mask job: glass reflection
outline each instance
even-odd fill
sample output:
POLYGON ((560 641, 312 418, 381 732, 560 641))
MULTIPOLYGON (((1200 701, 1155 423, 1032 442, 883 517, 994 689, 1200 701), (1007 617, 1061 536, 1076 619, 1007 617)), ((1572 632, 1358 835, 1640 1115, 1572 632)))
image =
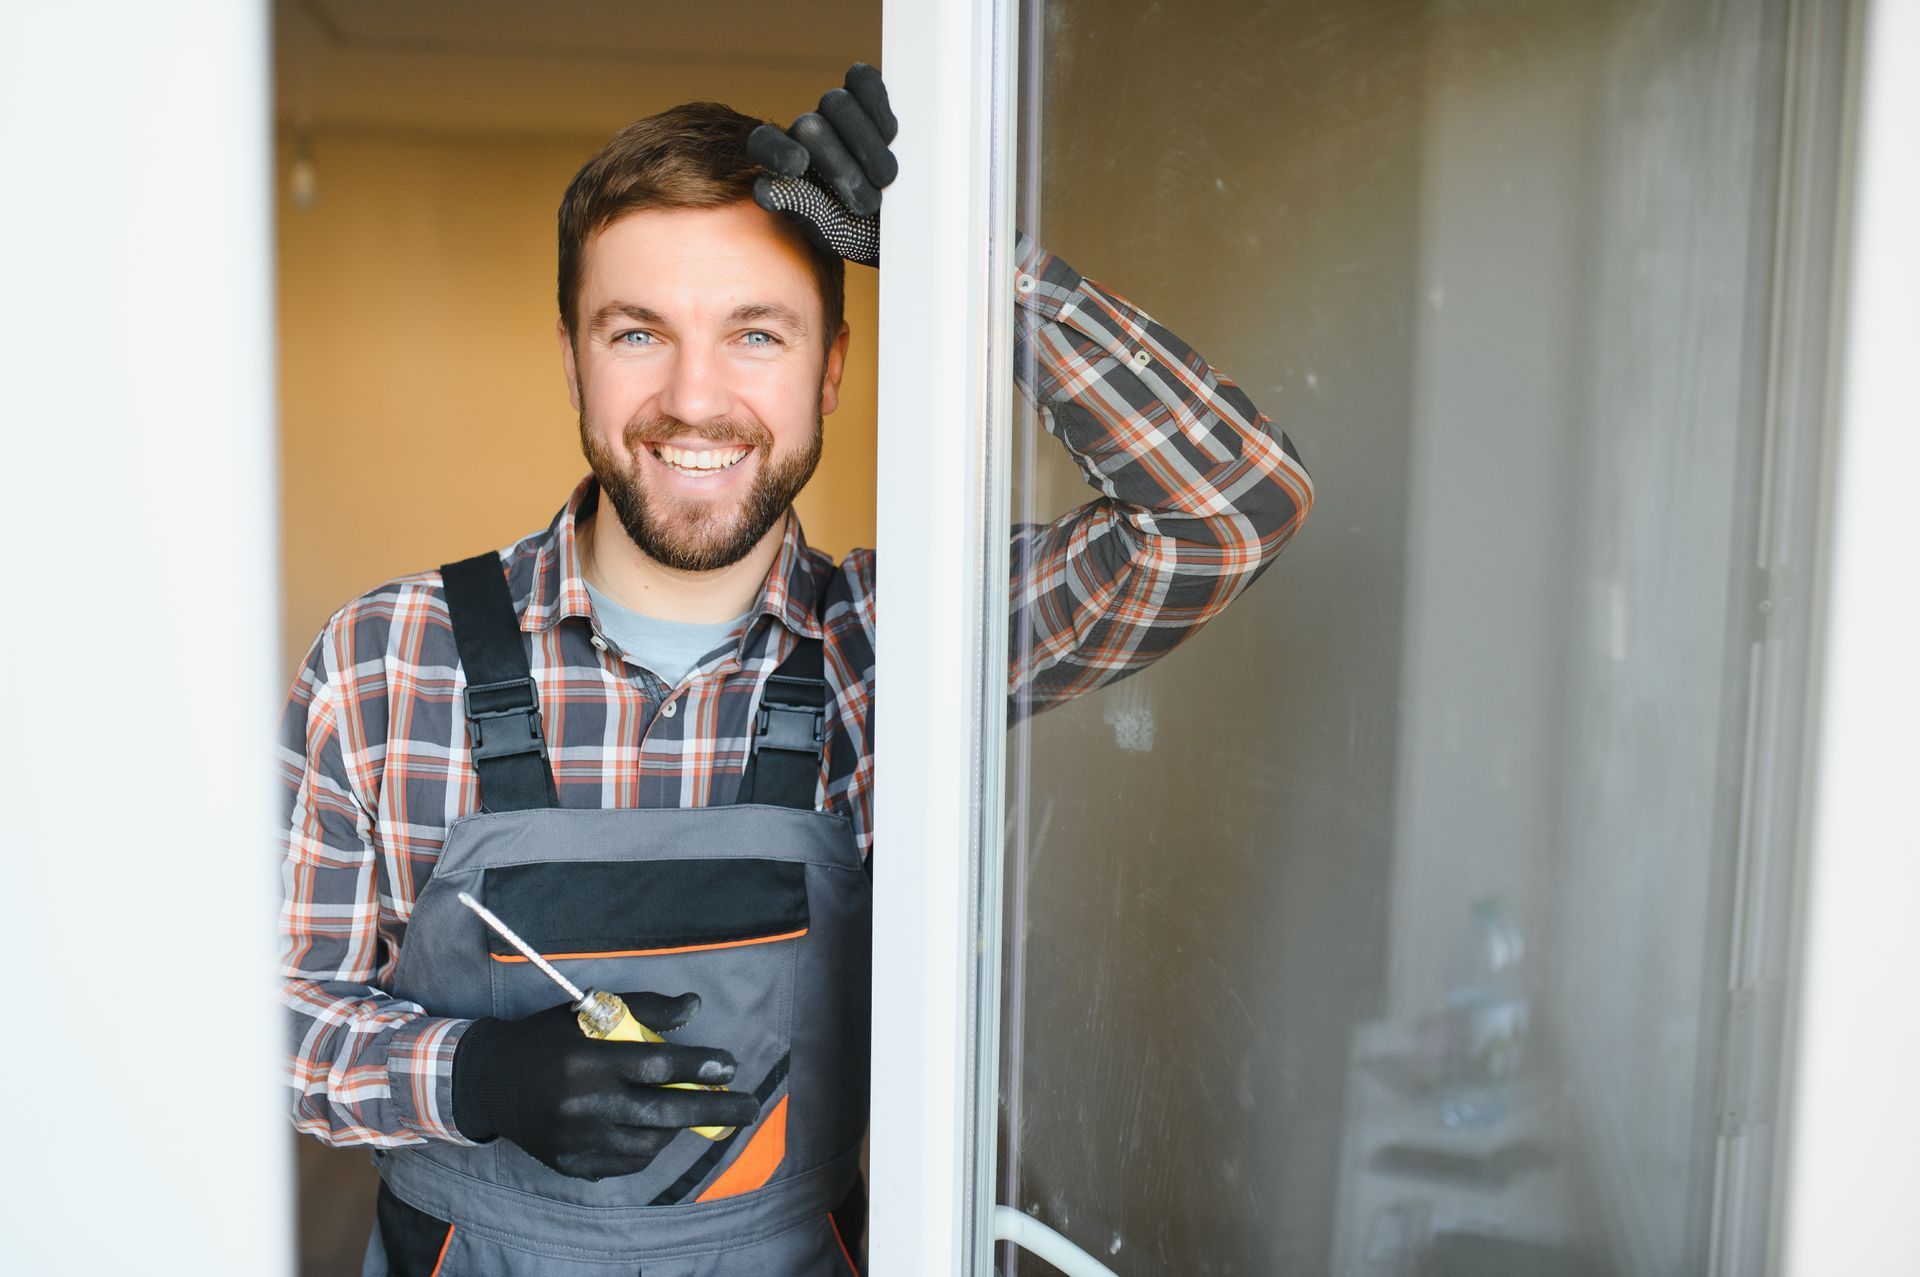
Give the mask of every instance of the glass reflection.
MULTIPOLYGON (((1784 460, 1817 448, 1813 422, 1771 420, 1763 385, 1794 357, 1771 345, 1784 84, 1795 55, 1788 4, 1679 1, 1265 3, 1035 0, 1023 43, 1021 219, 1042 241, 1186 335, 1297 440, 1318 489, 1315 518, 1268 575, 1207 631, 1139 676, 1018 724, 1010 747, 1000 1192, 1122 1273, 1565 1274, 1758 1272, 1765 1235, 1792 801, 1755 752, 1797 750, 1798 652, 1764 618, 1773 587, 1758 569, 1810 540, 1784 460)), ((1015 517, 1044 521, 1088 499, 1074 464, 1028 418, 1015 468, 1015 517)), ((1052 1271, 1002 1248, 1003 1272, 1052 1271)))

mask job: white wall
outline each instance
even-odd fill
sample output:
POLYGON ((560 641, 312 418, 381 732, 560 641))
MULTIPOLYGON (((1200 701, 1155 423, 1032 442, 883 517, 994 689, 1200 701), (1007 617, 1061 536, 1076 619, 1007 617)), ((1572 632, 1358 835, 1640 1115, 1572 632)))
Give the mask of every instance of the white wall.
POLYGON ((271 975, 275 894, 268 745, 276 705, 267 35, 264 7, 248 0, 161 6, 106 0, 84 6, 14 3, 0 13, 0 420, 8 454, 0 478, 8 557, 0 775, 7 807, 0 949, 14 992, 0 1063, 7 1157, 0 1173, 0 1250, 9 1273, 275 1274, 288 1268, 284 1119, 278 1116, 271 975))

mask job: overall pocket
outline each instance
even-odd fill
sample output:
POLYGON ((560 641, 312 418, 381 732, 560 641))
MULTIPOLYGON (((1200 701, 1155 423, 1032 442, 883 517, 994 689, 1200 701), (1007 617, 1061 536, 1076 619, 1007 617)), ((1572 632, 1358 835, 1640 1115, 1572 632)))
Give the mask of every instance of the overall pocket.
MULTIPOLYGON (((539 953, 582 989, 700 995, 700 1011, 683 1027, 665 1034, 670 1041, 726 1049, 738 1062, 732 1089, 754 1094, 762 1101, 762 1121, 719 1146, 693 1133, 681 1134, 645 1172, 595 1183, 561 1177, 508 1144, 499 1149, 498 1171, 503 1182, 587 1205, 671 1205, 694 1200, 723 1164, 753 1159, 750 1186, 739 1173, 729 1181, 746 1192, 767 1182, 779 1167, 780 1141, 761 1128, 785 1121, 786 1077, 790 1064, 798 944, 811 930, 805 866, 796 862, 746 858, 547 862, 487 867, 479 897, 539 953)), ((489 934, 487 954, 494 1016, 518 1018, 567 1000, 563 991, 505 941, 489 934)))

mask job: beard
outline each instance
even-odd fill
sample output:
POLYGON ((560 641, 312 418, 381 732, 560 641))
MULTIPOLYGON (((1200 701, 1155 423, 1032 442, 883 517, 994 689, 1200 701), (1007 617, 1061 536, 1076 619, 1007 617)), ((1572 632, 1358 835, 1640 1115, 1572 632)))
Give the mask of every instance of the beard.
POLYGON ((582 450, 599 485, 633 543, 654 562, 681 572, 706 572, 726 568, 744 559, 784 515, 814 472, 823 450, 823 423, 818 411, 811 437, 795 452, 782 459, 774 456, 772 434, 760 423, 723 419, 698 428, 668 417, 629 422, 621 434, 631 462, 625 471, 605 444, 587 428, 584 405, 578 421, 582 450), (648 491, 642 457, 654 445, 691 435, 712 443, 750 446, 763 459, 749 491, 736 501, 688 499, 648 491))

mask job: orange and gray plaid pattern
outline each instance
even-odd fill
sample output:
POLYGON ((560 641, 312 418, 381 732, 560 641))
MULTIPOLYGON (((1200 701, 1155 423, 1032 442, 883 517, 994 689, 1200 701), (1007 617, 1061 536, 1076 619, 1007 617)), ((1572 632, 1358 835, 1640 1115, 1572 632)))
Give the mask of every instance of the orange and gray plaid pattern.
MULTIPOLYGON (((413 908, 454 820, 479 808, 461 699, 464 684, 437 570, 394 580, 348 603, 322 629, 293 684, 282 718, 277 751, 283 777, 281 974, 289 1035, 287 1073, 296 1127, 330 1143, 388 1145, 461 1139, 451 1121, 451 1060, 466 1021, 443 1018, 387 994, 413 908)), ((1043 709, 1146 667, 1215 616, 1269 564, 1310 510, 1313 488, 1289 441, 1235 386, 1150 317, 1023 239, 1017 270, 1016 376, 1101 496, 1052 523, 1013 529, 1010 691, 1015 715, 1043 709)), ((852 820, 861 854, 872 854, 875 556, 860 549, 838 564, 808 546, 790 513, 779 553, 747 622, 671 689, 600 633, 580 571, 575 522, 599 497, 587 478, 547 528, 504 550, 503 559, 530 656, 562 807, 700 807, 733 802, 750 741, 750 712, 762 684, 802 636, 823 637, 832 702, 821 805, 852 820)))

